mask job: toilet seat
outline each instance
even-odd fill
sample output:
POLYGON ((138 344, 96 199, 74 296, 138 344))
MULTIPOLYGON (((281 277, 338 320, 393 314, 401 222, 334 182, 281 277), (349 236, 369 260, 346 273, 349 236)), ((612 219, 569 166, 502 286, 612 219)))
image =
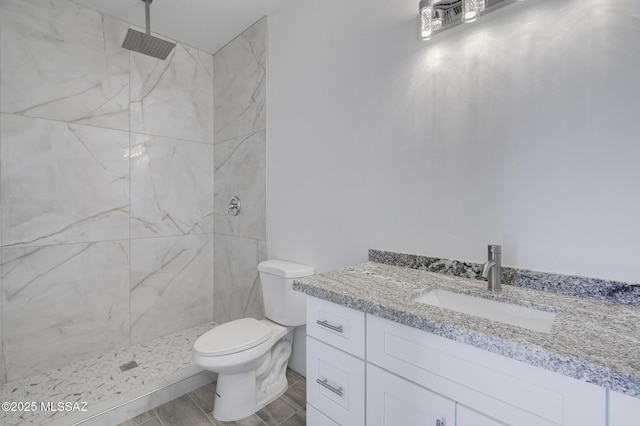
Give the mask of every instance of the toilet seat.
POLYGON ((273 332, 273 328, 261 321, 251 318, 243 318, 220 325, 207 332, 197 339, 194 345, 194 350, 200 354, 206 356, 219 356, 231 354, 239 352, 255 347, 268 340, 271 336, 273 332))

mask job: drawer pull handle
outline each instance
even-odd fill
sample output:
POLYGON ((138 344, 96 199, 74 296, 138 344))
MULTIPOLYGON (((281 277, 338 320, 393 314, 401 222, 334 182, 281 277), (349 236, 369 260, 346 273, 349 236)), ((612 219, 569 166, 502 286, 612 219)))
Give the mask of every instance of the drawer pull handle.
POLYGON ((321 326, 340 333, 343 333, 343 328, 341 325, 337 326, 336 326, 329 324, 327 320, 317 320, 317 324, 321 326))
POLYGON ((343 389, 342 387, 336 388, 328 384, 327 380, 326 378, 322 380, 318 379, 316 381, 318 384, 322 386, 341 397, 343 396, 343 389))
POLYGON ((440 419, 436 420, 436 426, 445 426, 445 422, 446 421, 440 419))

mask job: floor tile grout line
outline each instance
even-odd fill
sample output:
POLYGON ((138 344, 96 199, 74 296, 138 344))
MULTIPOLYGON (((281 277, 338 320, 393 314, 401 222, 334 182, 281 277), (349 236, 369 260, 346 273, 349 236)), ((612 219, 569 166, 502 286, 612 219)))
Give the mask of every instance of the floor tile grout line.
POLYGON ((282 425, 283 424, 290 419, 295 416, 298 412, 298 410, 295 411, 295 412, 285 419, 283 419, 280 423, 279 421, 278 425, 282 425))
POLYGON ((295 413, 304 409, 304 407, 299 405, 294 399, 291 395, 287 395, 287 393, 292 386, 293 388, 293 384, 286 390, 288 391, 284 393, 277 399, 280 399, 286 404, 295 410, 295 413))
POLYGON ((164 426, 165 426, 165 424, 158 412, 157 412, 154 407, 153 412, 155 414, 155 418, 157 418, 161 425, 164 426))
POLYGON ((187 393, 186 395, 195 405, 214 426, 215 426, 215 423, 212 421, 211 420, 209 415, 192 396, 191 393, 187 393))

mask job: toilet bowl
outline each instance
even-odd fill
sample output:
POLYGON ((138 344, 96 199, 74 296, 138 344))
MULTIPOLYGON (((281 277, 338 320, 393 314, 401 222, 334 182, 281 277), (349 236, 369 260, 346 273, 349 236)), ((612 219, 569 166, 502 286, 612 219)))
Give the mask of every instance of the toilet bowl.
POLYGON ((286 369, 291 352, 294 328, 305 323, 306 302, 303 294, 292 290, 293 279, 314 274, 314 267, 276 260, 261 262, 259 269, 265 306, 266 319, 260 321, 253 318, 238 319, 218 326, 207 332, 196 340, 193 349, 192 359, 195 364, 218 374, 213 414, 216 419, 222 421, 233 421, 242 419, 251 415, 283 394, 287 390, 286 369))
POLYGON ((272 355, 275 344, 292 333, 293 328, 284 327, 267 320, 259 321, 252 318, 245 318, 220 325, 199 338, 194 345, 193 354, 194 363, 208 370, 218 372, 218 378, 214 403, 214 415, 218 420, 227 421, 238 420, 249 416, 281 395, 287 389, 286 376, 286 367, 291 350, 290 339, 282 342, 279 349, 272 355), (267 370, 272 377, 262 377, 267 370), (277 379, 284 376, 284 382, 277 379))

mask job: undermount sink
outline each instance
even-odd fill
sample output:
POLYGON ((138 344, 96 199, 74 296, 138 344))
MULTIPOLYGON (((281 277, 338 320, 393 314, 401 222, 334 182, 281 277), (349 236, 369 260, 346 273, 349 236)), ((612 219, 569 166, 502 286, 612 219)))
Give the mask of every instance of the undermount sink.
POLYGON ((544 333, 550 333, 557 313, 518 305, 496 301, 450 291, 440 288, 436 288, 418 297, 414 301, 466 314, 544 333))

